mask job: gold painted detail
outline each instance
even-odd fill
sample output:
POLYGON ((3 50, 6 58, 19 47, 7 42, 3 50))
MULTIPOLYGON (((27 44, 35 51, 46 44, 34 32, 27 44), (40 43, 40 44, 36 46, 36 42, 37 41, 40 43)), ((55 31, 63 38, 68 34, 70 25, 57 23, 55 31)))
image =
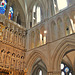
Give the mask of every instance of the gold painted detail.
POLYGON ((5 25, 4 27, 2 22, 0 22, 0 41, 3 40, 3 31, 5 27, 5 25))

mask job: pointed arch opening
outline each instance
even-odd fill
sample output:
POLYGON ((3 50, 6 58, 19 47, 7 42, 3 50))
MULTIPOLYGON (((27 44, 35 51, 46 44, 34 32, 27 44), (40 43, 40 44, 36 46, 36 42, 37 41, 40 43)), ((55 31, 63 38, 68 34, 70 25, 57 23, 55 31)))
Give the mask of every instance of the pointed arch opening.
POLYGON ((33 6, 32 19, 32 23, 34 27, 37 23, 41 22, 41 7, 40 6, 36 4, 36 5, 33 6))
POLYGON ((67 51, 64 55, 62 59, 60 69, 61 67, 61 75, 74 75, 75 73, 74 67, 75 69, 74 65, 75 67, 75 50, 69 50, 71 51, 67 51))
POLYGON ((30 75, 47 75, 47 70, 46 66, 42 60, 43 59, 39 58, 34 62, 32 69, 31 73, 32 71, 32 74, 30 75))

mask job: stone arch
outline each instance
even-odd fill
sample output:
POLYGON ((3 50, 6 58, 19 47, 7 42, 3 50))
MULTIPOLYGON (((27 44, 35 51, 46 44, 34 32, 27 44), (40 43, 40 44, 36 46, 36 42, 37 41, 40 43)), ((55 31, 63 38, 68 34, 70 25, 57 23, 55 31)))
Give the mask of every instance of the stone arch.
POLYGON ((45 8, 44 3, 42 0, 40 1, 36 0, 35 2, 35 0, 32 2, 34 2, 31 6, 31 10, 32 10, 34 5, 36 4, 40 4, 39 5, 42 9, 42 13, 45 9, 43 8, 45 8))
MULTIPOLYGON (((72 62, 68 55, 66 54, 65 53, 62 59, 61 63, 66 63, 71 69, 72 67, 72 62), (68 61, 65 60, 66 57, 68 61), (64 59, 63 60, 63 58, 64 58, 64 59)), ((61 67, 61 66, 60 65, 60 67, 61 67)))
POLYGON ((33 8, 32 15, 33 20, 32 18, 33 22, 32 20, 33 26, 34 26, 39 23, 40 23, 43 15, 41 14, 43 14, 42 11, 42 6, 38 1, 34 4, 33 8), (39 14, 39 15, 38 16, 38 14, 39 14))
POLYGON ((39 75, 39 74, 40 69, 43 75, 47 75, 47 70, 46 66, 40 58, 38 58, 34 63, 32 68, 31 75, 36 75, 34 74, 39 75))
POLYGON ((44 12, 46 12, 46 8, 43 1, 42 0, 38 1, 38 0, 37 1, 38 6, 41 8, 41 22, 44 17, 44 12))
POLYGON ((59 37, 60 37, 64 36, 64 31, 63 33, 64 29, 64 26, 61 18, 59 17, 58 16, 57 22, 59 30, 58 33, 59 37))
POLYGON ((75 50, 75 41, 74 43, 75 40, 68 39, 66 40, 67 39, 63 40, 62 41, 57 47, 52 57, 53 57, 53 62, 55 62, 51 65, 53 65, 53 69, 56 70, 60 71, 58 70, 60 70, 60 66, 62 59, 66 52, 70 51, 71 50, 75 50))
POLYGON ((67 36, 68 35, 72 34, 72 30, 73 32, 71 22, 69 16, 65 14, 64 17, 65 28, 65 32, 67 36))
POLYGON ((40 33, 41 33, 45 30, 45 26, 41 26, 40 29, 40 33))
POLYGON ((46 44, 46 31, 44 26, 41 26, 40 31, 40 45, 46 44))
POLYGON ((75 19, 74 14, 75 16, 75 10, 72 10, 70 13, 70 19, 73 31, 74 33, 75 31, 75 19))
MULTIPOLYGON (((33 2, 32 4, 29 11, 28 10, 29 14, 29 17, 30 21, 29 19, 30 24, 30 28, 34 26, 40 22, 37 22, 37 18, 36 15, 37 16, 35 11, 35 14, 33 13, 33 9, 35 5, 38 7, 40 7, 40 20, 41 18, 40 23, 44 18, 44 13, 42 12, 46 12, 46 8, 45 10, 46 6, 45 8, 44 3, 42 0, 41 1, 35 0, 37 1, 33 0, 34 4, 33 2), (34 14, 35 16, 35 20, 33 18, 34 14)), ((37 10, 36 9, 36 11, 37 11, 37 10)))
POLYGON ((52 33, 52 36, 53 40, 57 39, 58 35, 57 28, 58 28, 55 22, 56 21, 52 21, 51 23, 51 27, 52 31, 51 29, 52 33))
POLYGON ((34 63, 37 59, 37 58, 41 58, 45 64, 48 69, 48 67, 47 60, 45 56, 42 52, 37 50, 38 51, 32 51, 34 52, 30 53, 30 57, 29 55, 28 58, 26 59, 28 59, 26 63, 27 66, 26 66, 28 70, 28 71, 27 75, 30 75, 32 68, 32 67, 34 63))

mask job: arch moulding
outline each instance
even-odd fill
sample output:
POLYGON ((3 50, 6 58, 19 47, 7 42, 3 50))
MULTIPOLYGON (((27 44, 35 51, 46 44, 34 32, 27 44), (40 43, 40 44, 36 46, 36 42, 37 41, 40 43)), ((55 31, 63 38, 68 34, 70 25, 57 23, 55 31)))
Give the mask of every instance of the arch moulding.
POLYGON ((41 58, 44 63, 46 66, 47 68, 48 66, 46 56, 40 51, 32 51, 34 52, 30 53, 29 57, 27 59, 26 65, 28 66, 26 66, 28 70, 27 75, 31 75, 31 73, 32 67, 35 62, 38 58, 41 58))
POLYGON ((75 50, 75 40, 70 39, 64 40, 58 45, 58 46, 55 51, 52 57, 54 59, 52 60, 53 64, 52 63, 53 67, 52 67, 54 71, 61 71, 60 66, 62 60, 64 55, 66 54, 64 53, 71 51, 71 50, 75 50))

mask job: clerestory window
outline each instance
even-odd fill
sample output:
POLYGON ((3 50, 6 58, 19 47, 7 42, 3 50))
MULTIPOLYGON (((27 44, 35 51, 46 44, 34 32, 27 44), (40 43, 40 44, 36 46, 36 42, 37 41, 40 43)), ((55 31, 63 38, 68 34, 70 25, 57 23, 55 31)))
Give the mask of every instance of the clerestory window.
POLYGON ((33 18, 32 16, 33 21, 33 23, 32 21, 33 26, 41 21, 41 8, 39 6, 35 5, 34 4, 33 11, 33 18))
POLYGON ((67 0, 57 0, 58 8, 60 10, 61 10, 67 7, 68 5, 68 4, 67 0))

